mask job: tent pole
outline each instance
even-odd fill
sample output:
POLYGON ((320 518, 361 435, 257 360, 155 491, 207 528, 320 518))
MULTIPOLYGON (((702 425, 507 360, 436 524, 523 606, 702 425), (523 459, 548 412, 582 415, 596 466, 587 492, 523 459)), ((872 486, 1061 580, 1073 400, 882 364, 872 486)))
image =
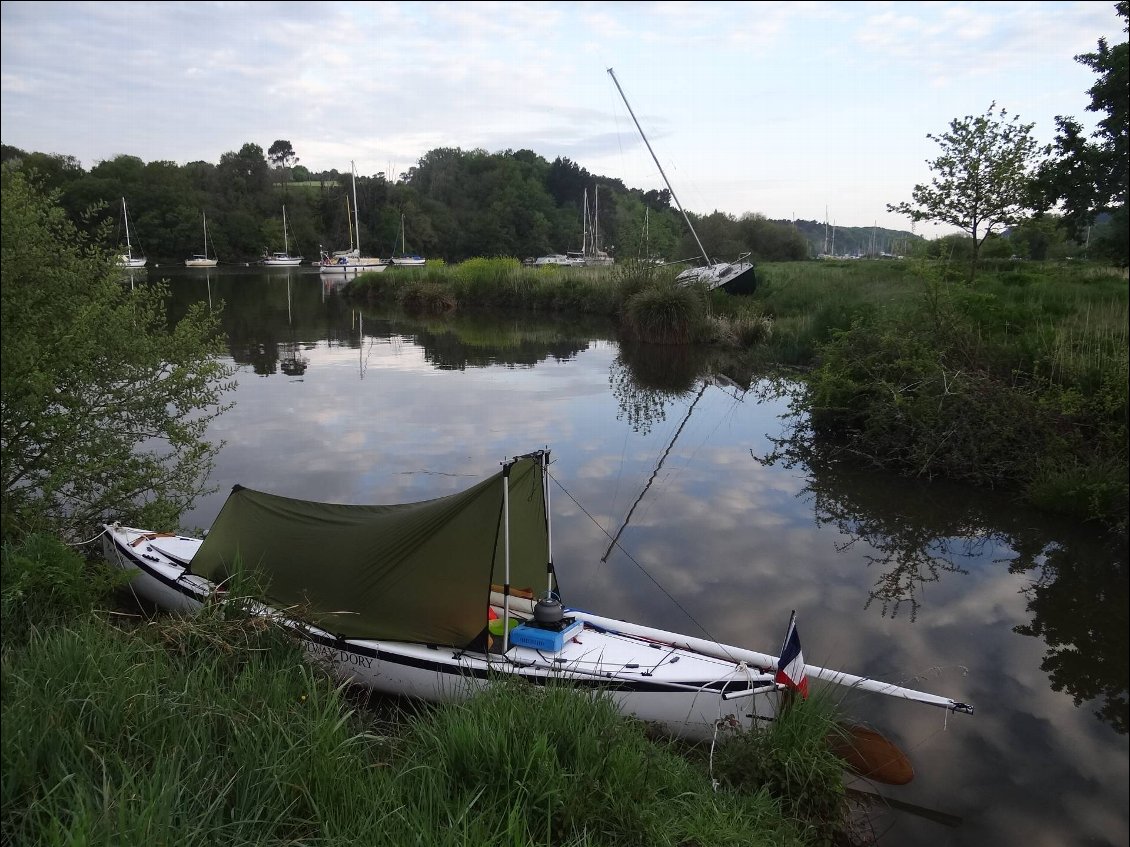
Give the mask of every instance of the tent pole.
POLYGON ((503 524, 504 546, 504 605, 503 628, 503 653, 507 653, 509 645, 510 593, 510 554, 508 481, 511 465, 507 463, 503 476, 503 524))
POLYGON ((542 468, 543 500, 545 508, 547 531, 547 592, 554 592, 555 573, 553 564, 552 543, 552 523, 550 497, 551 493, 548 476, 548 451, 542 452, 542 468))

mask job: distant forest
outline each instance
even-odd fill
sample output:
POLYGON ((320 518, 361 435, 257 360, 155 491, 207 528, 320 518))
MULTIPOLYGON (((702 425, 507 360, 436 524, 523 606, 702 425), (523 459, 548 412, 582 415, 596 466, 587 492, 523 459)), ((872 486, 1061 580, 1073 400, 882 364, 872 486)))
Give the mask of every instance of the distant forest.
MULTIPOLYGON (((527 257, 581 250, 587 197, 590 233, 598 233, 599 247, 619 259, 649 257, 672 261, 694 258, 701 254, 666 189, 647 191, 626 187, 621 180, 593 174, 564 157, 550 162, 528 150, 497 152, 441 148, 430 151, 415 166, 391 181, 384 173, 356 176, 360 240, 352 231, 352 185, 350 171, 311 172, 300 163, 289 142, 279 140, 267 152, 252 142, 223 155, 218 164, 198 161, 182 165, 121 155, 84 170, 73 156, 25 151, 3 144, 0 159, 38 173, 45 188, 59 192, 60 203, 79 227, 113 247, 124 243, 120 200, 127 200, 132 244, 156 263, 177 262, 204 249, 203 216, 208 220, 209 251, 225 263, 255 262, 264 252, 284 249, 282 209, 285 204, 289 250, 313 261, 321 251, 342 250, 359 243, 364 254, 384 257, 405 252, 454 263, 473 257, 527 257)), ((824 253, 824 223, 770 221, 759 215, 699 214, 688 212, 705 249, 712 258, 730 259, 748 251, 756 261, 802 260, 824 253)), ((904 252, 917 236, 883 229, 840 227, 835 232, 836 255, 904 252)))

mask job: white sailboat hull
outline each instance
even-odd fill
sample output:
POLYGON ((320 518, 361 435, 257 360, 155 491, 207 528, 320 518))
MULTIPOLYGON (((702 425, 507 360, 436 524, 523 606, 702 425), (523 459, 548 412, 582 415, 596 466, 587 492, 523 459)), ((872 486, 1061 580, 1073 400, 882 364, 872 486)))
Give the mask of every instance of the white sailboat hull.
MULTIPOLYGON (((330 633, 285 617, 265 606, 255 604, 250 613, 275 617, 299 634, 307 656, 330 671, 339 681, 357 684, 380 693, 410 696, 433 702, 467 699, 501 673, 539 684, 558 681, 610 697, 624 714, 642 719, 673 735, 698 740, 713 738, 717 729, 747 729, 774 716, 781 694, 771 669, 675 646, 659 631, 631 625, 601 616, 565 611, 577 621, 576 630, 558 649, 521 646, 511 642, 504 654, 497 642, 489 652, 414 643, 337 638, 330 633)), ((202 540, 180 536, 164 536, 115 524, 104 527, 103 551, 107 561, 131 574, 130 587, 138 597, 172 613, 195 614, 214 596, 216 587, 187 568, 202 540)), ((512 616, 529 618, 520 608, 512 616)))

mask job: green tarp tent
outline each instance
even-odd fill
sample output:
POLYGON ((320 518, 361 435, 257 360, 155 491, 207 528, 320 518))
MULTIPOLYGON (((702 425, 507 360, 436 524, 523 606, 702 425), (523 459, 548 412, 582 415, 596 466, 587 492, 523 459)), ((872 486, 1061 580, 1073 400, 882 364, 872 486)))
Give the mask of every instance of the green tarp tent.
POLYGON ((242 569, 260 587, 265 602, 340 636, 464 646, 481 633, 487 621, 490 586, 503 584, 505 577, 504 479, 509 503, 510 586, 540 591, 545 584, 549 554, 542 452, 513 460, 498 473, 463 492, 423 502, 391 505, 339 505, 292 499, 235 486, 192 562, 192 571, 219 584, 242 569))

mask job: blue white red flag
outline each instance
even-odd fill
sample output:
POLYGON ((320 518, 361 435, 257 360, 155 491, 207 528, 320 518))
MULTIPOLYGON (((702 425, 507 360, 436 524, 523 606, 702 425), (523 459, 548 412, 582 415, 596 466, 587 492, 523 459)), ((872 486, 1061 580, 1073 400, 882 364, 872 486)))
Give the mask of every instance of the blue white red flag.
POLYGON ((796 614, 793 610, 787 632, 782 646, 775 681, 801 694, 802 698, 808 698, 808 684, 805 664, 802 653, 800 641, 796 626, 796 614))

